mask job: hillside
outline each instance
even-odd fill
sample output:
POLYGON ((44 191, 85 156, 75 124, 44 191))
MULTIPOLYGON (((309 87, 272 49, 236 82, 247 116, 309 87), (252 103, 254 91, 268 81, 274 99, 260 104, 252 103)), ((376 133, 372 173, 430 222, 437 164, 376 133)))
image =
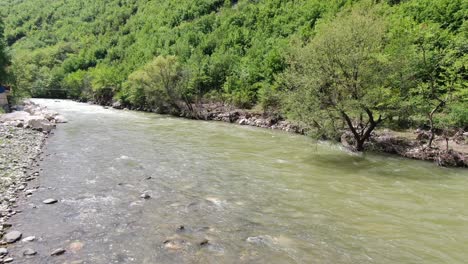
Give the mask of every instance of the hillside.
POLYGON ((5 26, 5 40, 11 50, 10 82, 17 96, 70 98, 106 104, 117 102, 122 106, 168 113, 194 115, 193 104, 219 102, 242 108, 258 107, 266 111, 273 112, 316 128, 321 136, 332 138, 342 129, 331 124, 335 118, 348 122, 342 112, 353 122, 370 110, 386 116, 385 125, 403 127, 425 124, 434 130, 437 122, 453 127, 464 127, 468 122, 467 98, 468 3, 462 0, 360 1, 335 0, 331 1, 308 0, 292 1, 230 1, 212 0, 180 1, 156 0, 106 0, 100 1, 78 0, 65 1, 29 0, 1 0, 0 7, 5 26), (330 48, 326 43, 339 43, 328 52, 341 56, 335 61, 328 60, 334 74, 317 73, 326 68, 320 61, 324 54, 313 52, 330 48), (326 103, 319 95, 328 84, 332 92, 344 90, 326 103), (312 109, 325 109, 318 115, 310 114, 312 109), (362 35, 369 35, 367 39, 357 40, 362 35), (364 25, 364 32, 354 25, 364 25), (363 92, 351 92, 362 87, 363 92), (318 65, 317 70, 308 66, 318 65), (348 54, 362 56, 357 58, 348 54))

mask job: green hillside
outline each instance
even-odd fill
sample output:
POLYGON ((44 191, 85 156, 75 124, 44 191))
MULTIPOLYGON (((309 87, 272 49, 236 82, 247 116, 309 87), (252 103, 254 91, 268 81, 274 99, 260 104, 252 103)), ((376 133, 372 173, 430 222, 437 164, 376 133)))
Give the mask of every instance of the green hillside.
POLYGON ((387 125, 430 124, 427 117, 433 109, 440 123, 461 127, 468 125, 467 98, 468 4, 466 0, 353 1, 339 0, 326 1, 314 0, 283 1, 279 0, 224 1, 220 0, 104 0, 100 1, 80 0, 0 0, 0 9, 5 27, 4 36, 11 56, 10 83, 15 88, 15 93, 40 97, 73 98, 107 104, 118 101, 128 107, 167 112, 190 112, 192 103, 221 102, 243 108, 258 106, 310 125, 342 119, 345 111, 354 121, 369 109, 386 117, 387 125), (335 94, 333 98, 319 97, 324 86, 335 94), (332 60, 330 54, 340 54, 340 59, 332 60), (368 38, 358 40, 359 36, 368 34, 368 38), (327 53, 315 51, 328 49, 327 53))

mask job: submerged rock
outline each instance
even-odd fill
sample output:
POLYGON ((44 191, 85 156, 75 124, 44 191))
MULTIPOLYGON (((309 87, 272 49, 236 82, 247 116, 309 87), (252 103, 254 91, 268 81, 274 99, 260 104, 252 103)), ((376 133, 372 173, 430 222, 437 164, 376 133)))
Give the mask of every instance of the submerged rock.
POLYGON ((164 246, 164 248, 171 250, 179 250, 185 248, 189 243, 185 240, 177 238, 173 239, 169 239, 163 242, 164 246))
POLYGON ((140 198, 146 199, 150 199, 152 197, 146 192, 144 192, 144 193, 140 195, 140 198))
POLYGON ((256 244, 271 244, 275 241, 274 240, 271 236, 267 235, 261 235, 259 236, 249 237, 245 240, 249 243, 256 244))
POLYGON ((202 240, 199 244, 201 246, 208 246, 210 244, 208 239, 206 239, 202 240))
POLYGON ((82 242, 76 241, 74 242, 69 245, 69 249, 74 253, 77 253, 78 252, 83 248, 84 244, 82 242))
POLYGON ((56 256, 64 254, 66 251, 66 250, 62 248, 57 248, 59 249, 54 249, 56 250, 52 251, 50 255, 52 256, 56 256))
POLYGON ((37 254, 37 252, 35 250, 28 248, 24 250, 23 253, 24 256, 32 256, 37 254))

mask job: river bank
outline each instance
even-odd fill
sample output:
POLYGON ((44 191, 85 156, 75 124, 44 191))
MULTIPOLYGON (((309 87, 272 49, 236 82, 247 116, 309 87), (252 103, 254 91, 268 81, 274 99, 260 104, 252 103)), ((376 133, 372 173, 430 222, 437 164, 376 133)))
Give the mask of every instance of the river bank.
POLYGON ((462 263, 466 256, 463 220, 468 213, 462 203, 468 184, 465 170, 437 167, 430 163, 371 153, 364 155, 349 154, 336 144, 321 143, 304 136, 236 126, 223 122, 203 122, 133 111, 121 111, 64 100, 38 100, 34 101, 62 114, 72 122, 59 126, 47 140, 40 162, 40 177, 27 186, 40 186, 31 197, 20 197, 16 203, 22 212, 9 220, 15 230, 20 231, 24 237, 35 236, 35 242, 20 241, 8 245, 9 256, 19 263, 305 263, 315 260, 328 263, 446 263, 462 263), (67 250, 61 256, 50 256, 55 249, 67 250), (54 205, 43 204, 47 199, 56 199, 54 205))
MULTIPOLYGON (((425 147, 428 137, 428 132, 421 130, 409 130, 404 133, 402 133, 386 129, 374 132, 369 140, 366 144, 366 149, 369 151, 399 155, 406 158, 435 162, 438 166, 451 167, 468 167, 468 135, 462 131, 449 138, 440 136, 436 136, 432 149, 425 147), (449 145, 448 149, 445 144, 449 145)), ((307 134, 307 129, 299 124, 288 121, 280 116, 267 113, 229 107, 222 104, 204 104, 192 106, 194 114, 171 114, 174 116, 211 121, 218 121, 258 127, 262 128, 280 130, 304 135, 307 134)), ((352 149, 350 142, 352 142, 352 138, 345 134, 341 140, 341 144, 347 148, 352 149)), ((111 106, 116 109, 127 109, 118 103, 111 106)), ((139 111, 149 111, 144 109, 131 109, 139 111)))
POLYGON ((18 214, 23 212, 17 209, 17 201, 24 197, 30 197, 37 189, 37 187, 33 187, 28 184, 39 176, 42 170, 39 166, 38 162, 43 159, 42 154, 42 150, 47 138, 57 123, 67 122, 57 113, 49 110, 27 100, 24 106, 19 106, 20 110, 12 113, 0 115, 0 169, 1 173, 0 182, 0 238, 0 263, 7 263, 14 260, 8 256, 8 244, 17 242, 22 236, 21 232, 14 231, 12 225, 9 221, 11 216, 18 214))

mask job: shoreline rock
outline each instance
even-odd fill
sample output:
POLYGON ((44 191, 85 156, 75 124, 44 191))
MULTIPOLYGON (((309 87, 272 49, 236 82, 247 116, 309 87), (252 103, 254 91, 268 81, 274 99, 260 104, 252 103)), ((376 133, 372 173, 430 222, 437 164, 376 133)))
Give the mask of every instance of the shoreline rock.
MULTIPOLYGON (((28 185, 29 182, 39 177, 40 171, 37 167, 42 155, 42 149, 49 134, 55 127, 57 123, 62 123, 67 121, 57 113, 49 110, 30 101, 25 101, 24 106, 19 106, 15 109, 22 110, 0 115, 0 170, 3 174, 0 178, 0 234, 3 244, 19 242, 22 236, 21 232, 15 231, 5 231, 11 228, 11 224, 7 223, 10 217, 20 212, 15 210, 17 201, 25 199, 32 195, 36 188, 28 185)), ((0 262, 5 263, 13 261, 13 258, 8 257, 8 251, 6 248, 0 251, 1 256, 0 262)), ((35 250, 29 249, 23 254, 30 257, 36 254, 35 250)), ((23 241, 33 241, 36 237, 25 237, 23 241)))

